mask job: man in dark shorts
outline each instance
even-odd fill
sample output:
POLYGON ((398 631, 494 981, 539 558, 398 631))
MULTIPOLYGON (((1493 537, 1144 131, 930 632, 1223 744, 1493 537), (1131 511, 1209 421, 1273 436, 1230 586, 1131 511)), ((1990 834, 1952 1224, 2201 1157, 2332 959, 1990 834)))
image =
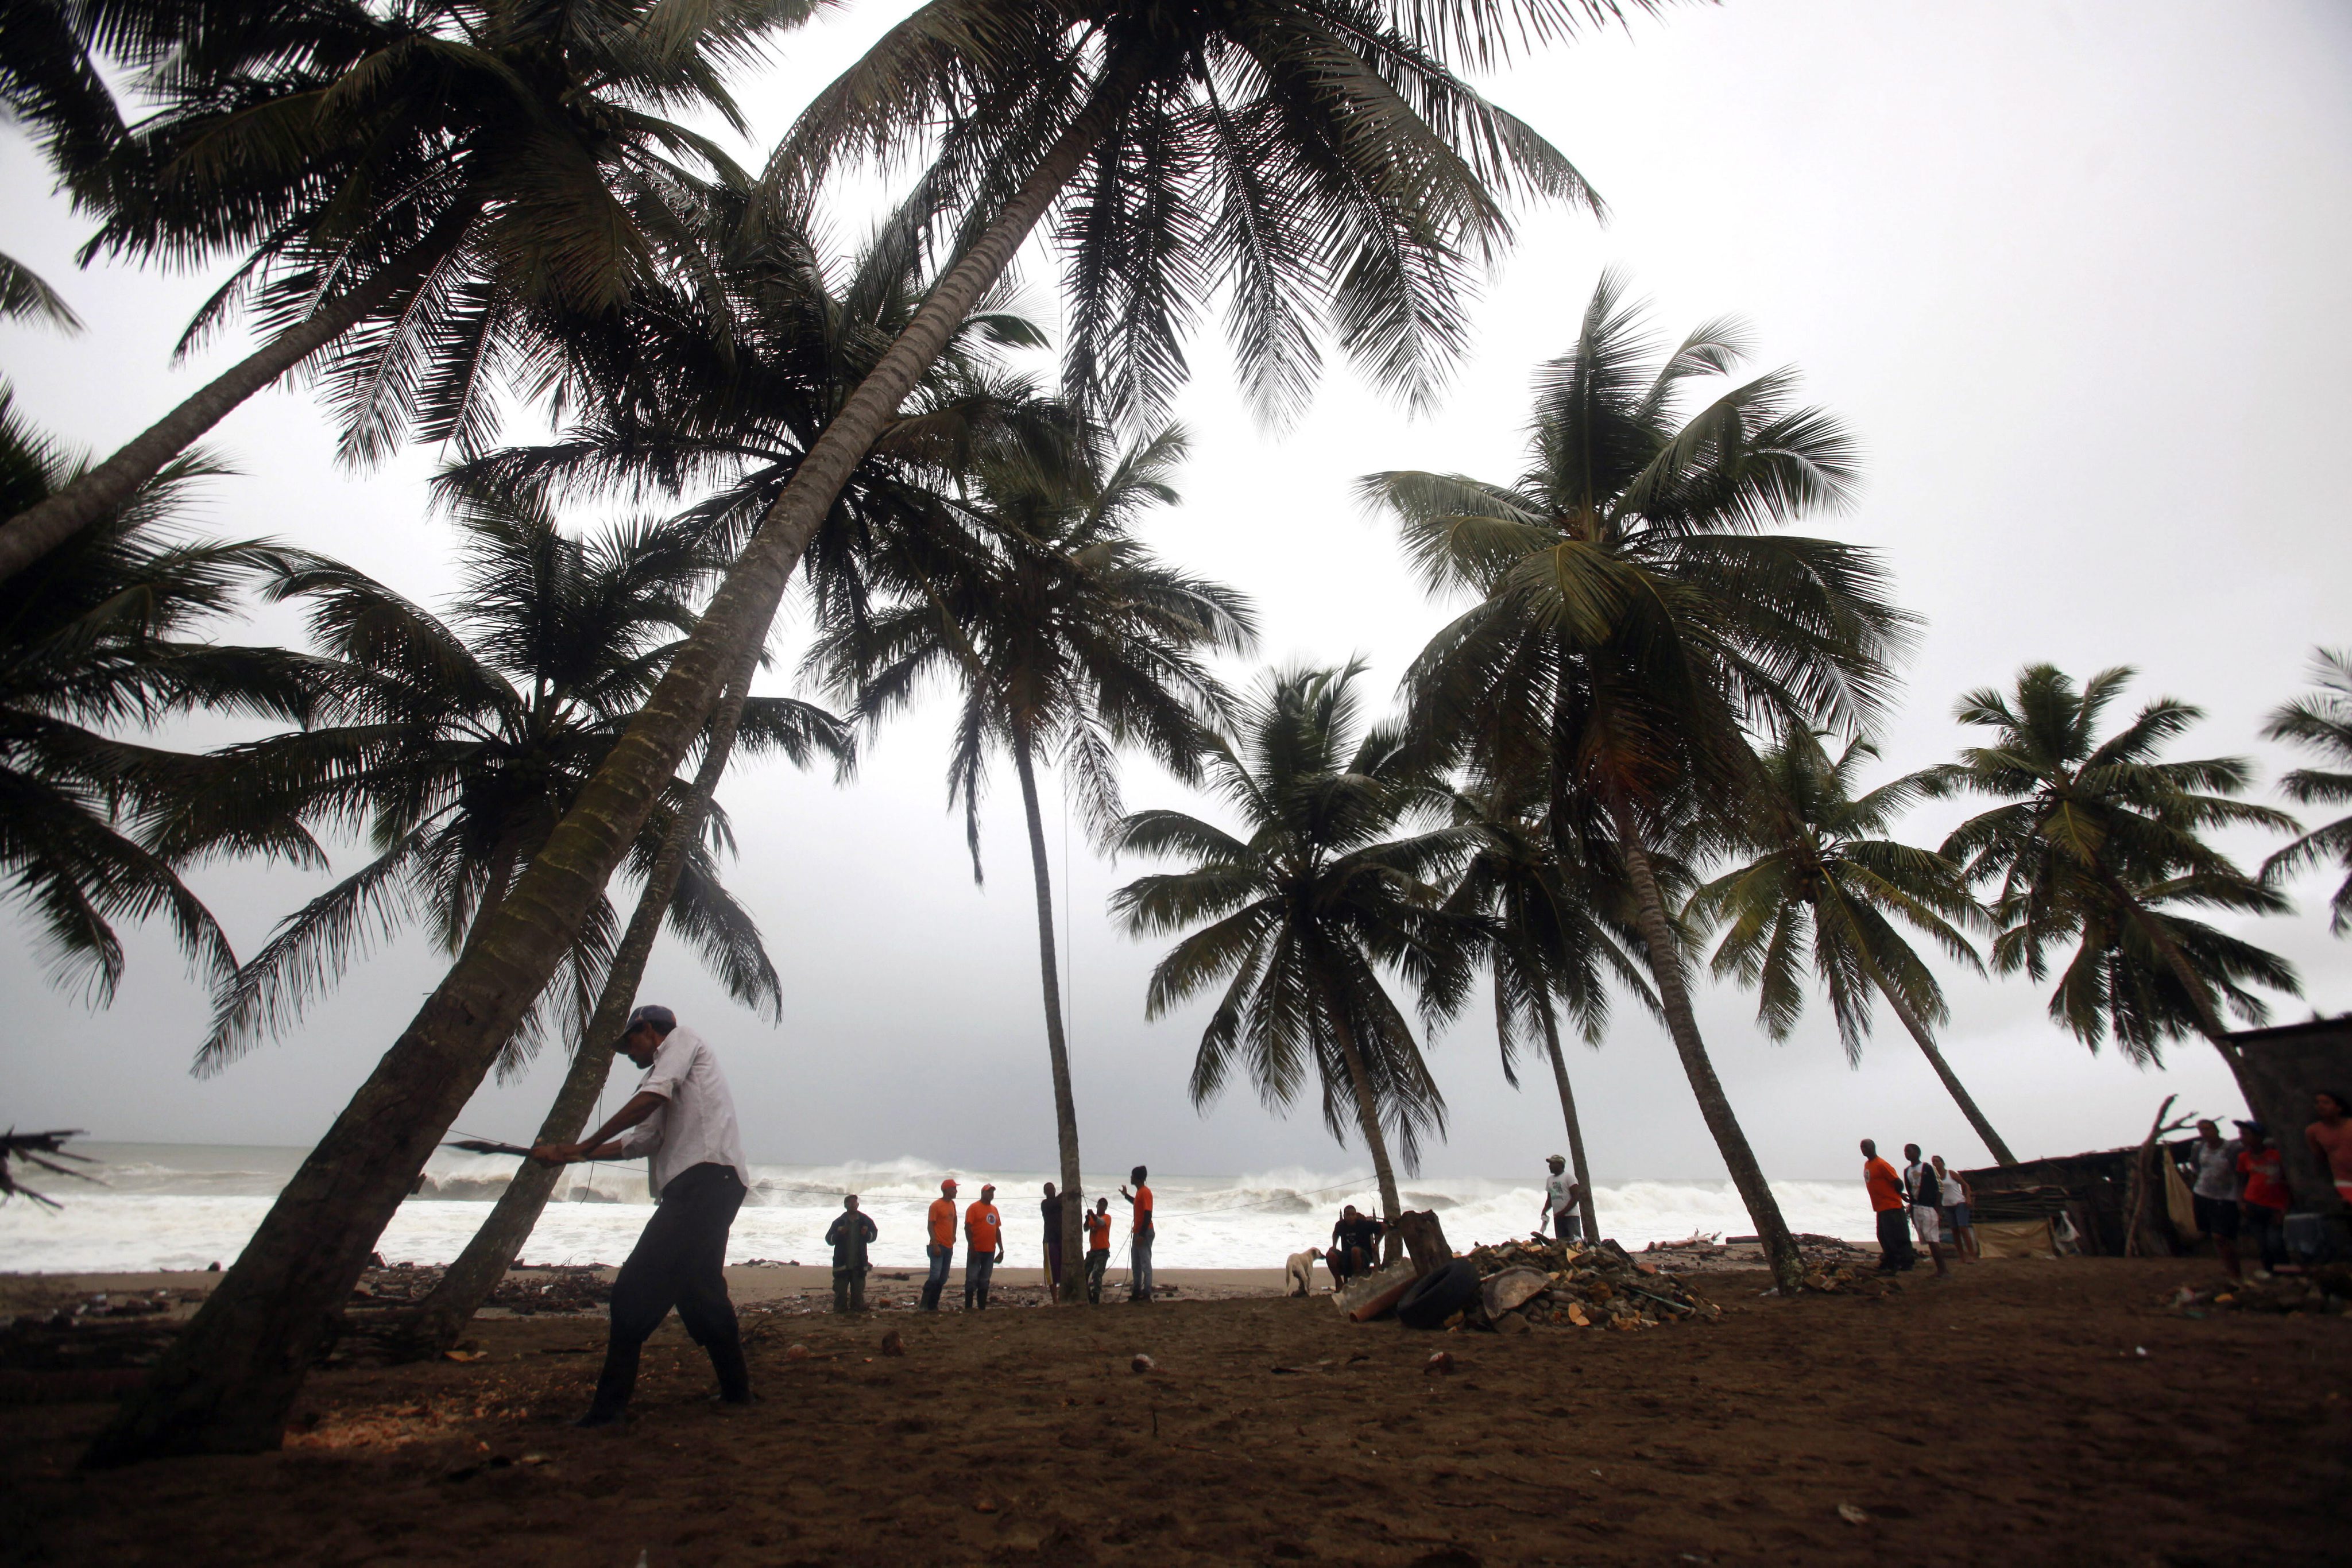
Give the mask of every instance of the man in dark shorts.
POLYGON ((2236 1162, 2242 1145, 2234 1140, 2223 1140, 2216 1121, 2202 1118, 2196 1124, 2198 1138, 2190 1151, 2195 1174, 2191 1190, 2195 1221, 2200 1230, 2212 1239, 2221 1264, 2231 1278, 2242 1278, 2242 1270, 2236 1244, 2240 1227, 2239 1189, 2236 1162))

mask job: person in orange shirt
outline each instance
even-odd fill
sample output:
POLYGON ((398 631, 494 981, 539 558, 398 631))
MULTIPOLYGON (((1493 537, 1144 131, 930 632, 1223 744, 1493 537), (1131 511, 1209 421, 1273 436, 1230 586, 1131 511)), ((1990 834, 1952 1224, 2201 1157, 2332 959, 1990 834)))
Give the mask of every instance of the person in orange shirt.
POLYGON ((957 1223, 956 1197, 959 1184, 950 1176, 940 1183, 941 1197, 932 1202, 928 1212, 927 1254, 930 1268, 921 1294, 920 1311, 936 1312, 952 1263, 957 1223))
POLYGON ((1085 1260, 1087 1301, 1092 1304, 1100 1304, 1103 1282, 1108 1265, 1113 1221, 1108 1211, 1108 1198, 1098 1199, 1095 1210, 1085 1217, 1088 1249, 1085 1260))
POLYGON ((1864 1176, 1866 1190, 1875 1217, 1876 1233, 1881 1249, 1880 1272, 1890 1273, 1906 1270, 1916 1264, 1906 1212, 1907 1203, 1899 1176, 1892 1166, 1878 1156, 1874 1139, 1863 1139, 1859 1148, 1864 1156, 1864 1176))
POLYGON ((1139 1165, 1132 1169, 1133 1192, 1122 1185, 1119 1195, 1133 1206, 1131 1241, 1130 1301, 1146 1302, 1151 1301, 1153 1285, 1151 1254, 1155 1233, 1153 1222, 1153 1195, 1146 1184, 1147 1167, 1139 1165))
POLYGON ((985 1310, 993 1267, 1003 1259, 1002 1216, 993 1202, 994 1186, 983 1184, 979 1200, 969 1207, 963 1218, 967 1246, 963 1300, 965 1311, 985 1310))

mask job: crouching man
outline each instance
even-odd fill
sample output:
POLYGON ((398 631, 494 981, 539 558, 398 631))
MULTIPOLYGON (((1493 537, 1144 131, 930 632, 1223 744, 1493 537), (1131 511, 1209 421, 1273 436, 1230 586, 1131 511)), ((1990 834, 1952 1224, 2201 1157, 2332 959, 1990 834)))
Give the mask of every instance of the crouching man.
POLYGON ((577 1425, 604 1427, 622 1421, 636 1378, 642 1345, 675 1305, 688 1332, 711 1358, 724 1404, 749 1405, 752 1399, 740 1333, 722 1270, 729 1231, 748 1190, 749 1172, 731 1096, 711 1049, 663 1006, 645 1006, 633 1011, 619 1049, 646 1072, 635 1095, 604 1125, 582 1143, 540 1145, 533 1156, 553 1163, 648 1157, 656 1208, 613 1285, 607 1353, 591 1407, 577 1425))

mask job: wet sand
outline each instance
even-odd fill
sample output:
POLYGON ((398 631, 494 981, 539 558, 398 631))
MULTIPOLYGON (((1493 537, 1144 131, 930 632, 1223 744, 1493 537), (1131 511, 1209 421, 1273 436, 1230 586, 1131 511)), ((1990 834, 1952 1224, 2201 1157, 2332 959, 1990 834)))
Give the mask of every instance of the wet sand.
POLYGON ((1441 1568, 1517 1563, 2339 1563, 2352 1557, 2352 1319, 2217 1313, 2194 1321, 2158 1304, 2179 1284, 2210 1281, 2210 1262, 2091 1260, 1992 1261, 1884 1297, 1760 1298, 1759 1275, 1706 1277, 1724 1320, 1634 1333, 1559 1329, 1507 1337, 1346 1324, 1327 1301, 1255 1298, 928 1316, 895 1309, 854 1321, 798 1313, 805 1281, 772 1269, 742 1289, 761 1405, 733 1415, 711 1405, 709 1366, 672 1321, 650 1346, 633 1424, 625 1433, 574 1431, 604 1337, 596 1315, 483 1320, 475 1362, 329 1369, 310 1381, 285 1451, 81 1475, 69 1467, 107 1407, 53 1400, 17 1406, 0 1421, 0 1557, 36 1563, 603 1564, 759 1564, 1337 1563, 1441 1568), (877 1353, 889 1328, 905 1336, 903 1359, 877 1353), (1455 1358, 1451 1376, 1424 1372, 1434 1349, 1455 1358))

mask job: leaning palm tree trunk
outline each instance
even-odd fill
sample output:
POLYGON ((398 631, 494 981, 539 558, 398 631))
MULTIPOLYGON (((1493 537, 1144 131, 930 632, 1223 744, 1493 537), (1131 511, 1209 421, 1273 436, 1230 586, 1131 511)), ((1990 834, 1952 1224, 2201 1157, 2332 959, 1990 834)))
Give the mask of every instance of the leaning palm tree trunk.
POLYGON ((1385 1223, 1393 1226, 1403 1208, 1380 1121, 1378 1104, 1360 1047, 1335 997, 1330 998, 1330 1020, 1337 1044, 1348 1070, 1352 1098, 1374 1171, 1385 1223))
POLYGON ((1622 855, 1637 901, 1637 919, 1671 1036, 1705 1119, 1759 1235, 1779 1287, 1791 1293, 1801 1285, 1802 1264, 1798 1249, 1705 1050, 1685 986, 1680 955, 1673 937, 1651 862, 1630 812, 1621 807, 1614 810, 1622 855))
POLYGON ((79 531, 117 509, 163 467, 236 408, 417 281, 457 247, 480 208, 478 201, 448 213, 414 248, 363 283, 280 333, 214 379, 112 455, 0 527, 0 581, 7 580, 79 531))
POLYGON ((1033 762, 1026 737, 1017 737, 1013 750, 1023 795, 1030 844, 1037 908, 1041 975, 1055 1105, 1061 1181, 1062 1300, 1074 1302, 1084 1300, 1086 1268, 1081 1237, 1084 1207, 1079 1145, 1054 932, 1049 867, 1033 762))
MULTIPOLYGON (((635 913, 611 963, 593 1018, 576 1046, 567 1075, 536 1136, 538 1144, 577 1139, 607 1080, 614 1052, 691 849, 728 764, 757 660, 747 660, 730 681, 688 803, 672 824, 650 870, 635 913)), ((399 1335, 404 1347, 423 1356, 437 1356, 450 1348, 497 1287, 533 1230, 562 1173, 562 1166, 525 1159, 485 1221, 399 1335)))
POLYGON ((1561 1103, 1574 1178, 1580 1189, 1580 1209, 1587 1243, 1598 1243, 1601 1235, 1580 1124, 1561 1049, 1556 1019, 1549 995, 1540 999, 1538 1009, 1544 1030, 1545 1041, 1561 1103))
POLYGON ((1933 1070, 2000 1166, 2013 1166, 2019 1162, 1954 1072, 1935 1043, 1925 1023, 1882 976, 1874 971, 1874 977, 1883 996, 1926 1055, 1933 1070))
POLYGON ((103 1466, 173 1454, 275 1449, 305 1370, 303 1348, 320 1343, 410 1184, 548 979, 717 700, 721 683, 748 648, 761 643, 805 544, 898 407, 1087 156, 1130 90, 1101 95, 1055 142, 814 442, 646 703, 496 913, 477 949, 452 968, 278 1197, 241 1256, 149 1377, 92 1445, 84 1462, 103 1466))

